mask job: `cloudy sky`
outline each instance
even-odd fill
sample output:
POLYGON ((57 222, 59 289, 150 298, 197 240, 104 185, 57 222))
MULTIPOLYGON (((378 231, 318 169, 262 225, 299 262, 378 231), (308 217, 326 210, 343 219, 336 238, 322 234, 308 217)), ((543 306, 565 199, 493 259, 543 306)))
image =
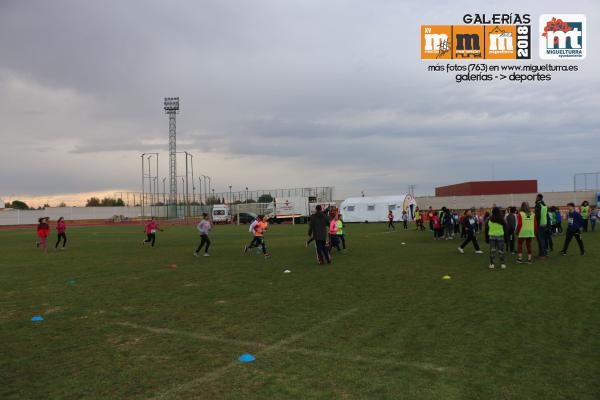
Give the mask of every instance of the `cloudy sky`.
MULTIPOLYGON (((140 190, 140 152, 162 152, 161 179, 167 172, 168 124, 162 108, 163 96, 181 96, 181 112, 178 117, 178 148, 194 154, 196 172, 212 176, 215 190, 276 187, 335 186, 338 198, 359 193, 380 194, 406 191, 408 184, 415 184, 417 194, 431 194, 435 186, 469 180, 538 178, 542 190, 571 190, 573 173, 600 170, 599 43, 590 36, 587 59, 579 63, 580 73, 555 73, 551 82, 518 84, 506 82, 457 84, 448 76, 427 72, 419 54, 421 24, 460 24, 464 13, 531 13, 535 32, 539 13, 586 13, 590 32, 598 32, 600 5, 597 0, 565 1, 504 1, 496 8, 482 8, 480 1, 411 1, 263 0, 126 1, 0 0, 0 197, 72 198, 76 193, 140 190)), ((536 39, 532 40, 534 62, 539 63, 536 39)))

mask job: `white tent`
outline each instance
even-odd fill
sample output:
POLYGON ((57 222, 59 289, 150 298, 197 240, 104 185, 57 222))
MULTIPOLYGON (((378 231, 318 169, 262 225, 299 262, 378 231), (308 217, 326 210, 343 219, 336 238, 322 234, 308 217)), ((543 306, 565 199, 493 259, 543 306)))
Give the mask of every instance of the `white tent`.
POLYGON ((395 221, 401 220, 402 212, 407 210, 409 220, 413 220, 415 211, 417 206, 416 202, 412 195, 409 194, 405 195, 376 196, 372 197, 356 197, 348 198, 341 203, 341 213, 345 222, 383 222, 387 221, 388 212, 391 210, 394 214, 395 221))

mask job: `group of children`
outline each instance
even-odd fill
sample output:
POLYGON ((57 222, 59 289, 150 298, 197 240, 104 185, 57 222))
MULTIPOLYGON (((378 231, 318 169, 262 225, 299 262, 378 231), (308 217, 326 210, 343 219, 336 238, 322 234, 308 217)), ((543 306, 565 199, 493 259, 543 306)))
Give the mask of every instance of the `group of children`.
MULTIPOLYGON (((514 246, 517 242, 516 263, 522 263, 531 264, 533 259, 533 251, 532 247, 533 239, 537 239, 540 260, 545 260, 554 248, 552 236, 562 230, 562 222, 557 222, 554 211, 546 206, 543 200, 543 195, 539 194, 536 199, 535 208, 532 210, 528 202, 523 202, 518 210, 514 207, 509 208, 505 216, 503 209, 494 206, 490 214, 486 214, 484 225, 485 229, 485 240, 490 246, 490 261, 489 268, 494 269, 497 255, 501 268, 506 268, 505 255, 508 251, 515 255, 514 246), (527 259, 523 258, 524 253, 523 249, 524 244, 527 252, 527 259)), ((566 235, 561 254, 566 255, 572 239, 577 241, 581 255, 585 255, 585 250, 580 231, 585 227, 585 220, 572 202, 568 206, 566 235)), ((472 215, 472 210, 466 210, 463 222, 464 229, 467 233, 467 238, 458 249, 462 254, 467 245, 472 242, 476 253, 482 253, 474 233, 476 222, 472 215)))
MULTIPOLYGON (((459 253, 464 253, 466 247, 472 242, 476 254, 483 254, 475 235, 480 231, 485 232, 485 241, 490 245, 490 261, 489 268, 495 268, 497 258, 502 269, 506 268, 506 252, 518 255, 515 262, 531 264, 533 257, 532 245, 534 237, 537 240, 540 260, 547 258, 549 252, 554 250, 553 236, 562 232, 562 215, 557 207, 547 207, 543 200, 543 195, 538 194, 534 209, 530 207, 528 202, 523 202, 520 208, 510 207, 506 210, 494 206, 491 211, 485 214, 482 222, 473 209, 466 210, 460 219, 457 213, 445 208, 435 212, 430 206, 427 216, 435 240, 452 239, 460 230, 465 240, 458 248, 459 253), (524 260, 524 246, 527 256, 524 260)), ((319 204, 310 220, 306 248, 314 240, 318 264, 330 264, 332 259, 331 251, 335 248, 339 252, 346 252, 345 229, 342 217, 336 210, 324 212, 319 204)), ((585 255, 585 249, 580 233, 588 231, 588 224, 594 232, 597 219, 600 218, 600 210, 592 210, 587 201, 582 203, 579 212, 573 203, 569 203, 567 217, 568 224, 561 254, 566 255, 571 242, 574 238, 578 244, 581 255, 585 255)), ((265 258, 269 258, 264 236, 268 228, 268 220, 260 214, 249 226, 249 231, 253 237, 249 245, 244 246, 244 254, 254 248, 259 248, 265 258)), ((208 257, 211 243, 209 235, 213 225, 205 212, 197 226, 200 237, 200 242, 193 255, 199 257, 203 248, 204 256, 208 257)), ((47 252, 47 240, 50 233, 49 217, 43 217, 38 220, 36 246, 47 252)), ((145 239, 142 243, 154 247, 156 240, 156 232, 161 230, 154 216, 144 226, 145 239)), ((67 241, 65 220, 61 216, 56 223, 57 240, 55 249, 65 249, 67 241)), ((422 214, 417 207, 415 215, 418 230, 424 230, 422 214)), ((388 212, 388 230, 395 230, 393 211, 388 212)), ((408 214, 403 210, 402 219, 404 229, 408 229, 408 214)))
MULTIPOLYGON (((38 239, 36 242, 36 247, 42 249, 46 254, 48 249, 47 241, 51 231, 49 221, 50 221, 49 217, 43 217, 38 219, 37 233, 38 239)), ((57 241, 54 247, 56 249, 64 250, 66 246, 67 241, 66 230, 66 224, 63 217, 60 217, 57 222, 56 228, 57 236, 57 241), (62 240, 62 247, 58 247, 62 240)))
MULTIPOLYGON (((390 230, 395 231, 395 227, 394 223, 395 217, 392 210, 388 210, 388 231, 390 230)), ((408 230, 408 220, 409 220, 407 211, 403 210, 402 214, 401 219, 403 223, 403 228, 404 230, 408 230)))

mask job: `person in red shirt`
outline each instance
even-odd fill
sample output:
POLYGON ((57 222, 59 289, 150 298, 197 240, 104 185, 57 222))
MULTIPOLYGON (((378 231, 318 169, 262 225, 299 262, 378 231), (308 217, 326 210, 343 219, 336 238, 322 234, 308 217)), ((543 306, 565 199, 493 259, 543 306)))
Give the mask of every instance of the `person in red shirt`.
POLYGON ((61 239, 63 240, 63 244, 61 248, 59 249, 63 250, 64 250, 67 242, 66 229, 66 225, 63 217, 60 217, 57 222, 56 230, 57 232, 58 237, 57 241, 55 245, 55 249, 58 249, 58 247, 61 241, 61 239))
POLYGON ((395 230, 394 219, 394 215, 392 211, 390 210, 389 209, 388 216, 388 230, 391 228, 394 232, 395 230))
POLYGON ((159 226, 154 217, 152 217, 150 221, 145 225, 144 231, 147 236, 146 240, 143 241, 142 244, 151 243, 151 247, 154 247, 156 238, 156 234, 157 230, 160 230, 159 226))
POLYGON ((442 238, 442 227, 440 218, 436 212, 433 212, 431 218, 431 224, 434 234, 434 240, 438 240, 442 238))
POLYGON ((39 247, 41 246, 45 253, 47 253, 47 238, 50 232, 49 221, 49 217, 44 217, 38 219, 37 233, 39 240, 36 245, 39 247))

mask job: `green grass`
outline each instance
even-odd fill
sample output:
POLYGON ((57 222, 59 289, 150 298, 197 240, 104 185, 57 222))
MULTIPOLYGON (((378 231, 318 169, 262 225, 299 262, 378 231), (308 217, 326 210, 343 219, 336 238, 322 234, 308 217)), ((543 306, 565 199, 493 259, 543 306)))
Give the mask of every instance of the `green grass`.
POLYGON ((429 233, 407 232, 386 233, 384 224, 348 225, 348 254, 336 255, 332 266, 316 266, 313 249, 304 249, 306 226, 273 226, 266 239, 273 258, 266 260, 255 254, 241 255, 242 246, 251 239, 245 227, 218 227, 213 231, 211 258, 195 258, 192 254, 198 240, 194 226, 169 227, 159 234, 156 249, 141 246, 141 227, 70 228, 68 251, 43 254, 34 248, 35 234, 30 231, 0 231, 0 398, 5 399, 430 399, 600 399, 600 273, 598 262, 600 234, 583 235, 589 254, 580 258, 574 242, 569 257, 555 256, 527 267, 510 260, 508 270, 487 270, 487 255, 457 254, 457 241, 433 242, 429 233), (252 364, 237 363, 237 357, 246 352, 257 355, 252 364), (29 321, 37 313, 46 318, 41 324, 29 321), (448 281, 440 278, 447 273, 453 277, 448 281))

